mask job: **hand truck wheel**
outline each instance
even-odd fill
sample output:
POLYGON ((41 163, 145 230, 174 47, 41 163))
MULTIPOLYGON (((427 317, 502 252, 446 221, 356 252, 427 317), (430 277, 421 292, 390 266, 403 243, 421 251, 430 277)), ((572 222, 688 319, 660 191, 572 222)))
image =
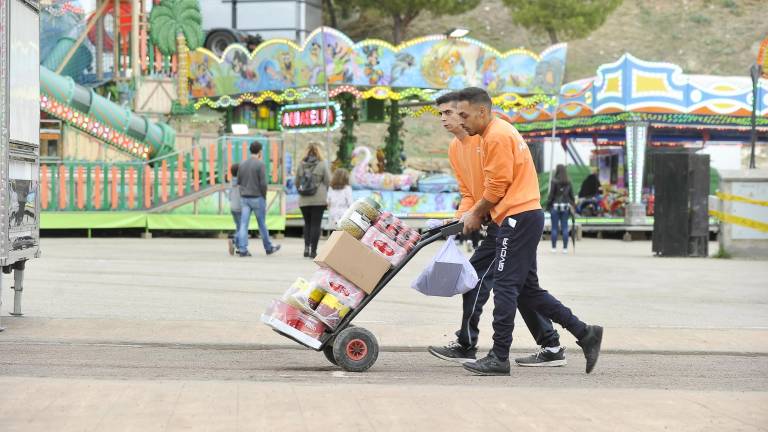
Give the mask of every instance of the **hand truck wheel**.
POLYGON ((336 337, 333 343, 333 354, 337 365, 346 371, 355 372, 362 372, 368 369, 376 362, 379 351, 378 343, 374 335, 369 331, 360 327, 348 327, 339 333, 336 337))
POLYGON ((337 362, 334 356, 333 351, 333 343, 328 343, 323 350, 323 353, 326 358, 331 364, 336 365, 337 365, 337 362))

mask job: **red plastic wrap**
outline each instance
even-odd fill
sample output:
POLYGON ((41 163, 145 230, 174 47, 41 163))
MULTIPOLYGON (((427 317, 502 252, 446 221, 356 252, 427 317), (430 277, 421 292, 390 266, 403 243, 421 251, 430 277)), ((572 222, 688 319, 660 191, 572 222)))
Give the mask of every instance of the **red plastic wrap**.
POLYGON ((346 315, 350 310, 350 308, 342 303, 333 295, 329 293, 324 296, 320 304, 314 312, 315 317, 316 316, 331 329, 335 329, 339 323, 346 315))
POLYGON ((306 313, 294 306, 279 300, 273 300, 265 313, 268 316, 283 322, 288 325, 315 339, 319 339, 327 327, 321 320, 306 313))
POLYGON ((299 323, 295 328, 307 335, 315 339, 319 339, 325 330, 326 329, 326 325, 318 319, 302 312, 299 317, 299 323))
POLYGON ((315 272, 311 279, 311 283, 336 296, 343 304, 352 308, 356 308, 365 297, 365 293, 342 276, 330 269, 322 269, 315 272))
POLYGON ((396 241, 380 231, 375 227, 371 227, 362 238, 361 242, 366 245, 392 263, 392 265, 396 265, 400 263, 407 253, 406 249, 396 243, 396 241))
POLYGON ((279 320, 287 324, 292 327, 297 328, 300 322, 300 317, 303 313, 298 308, 279 300, 273 300, 265 312, 266 315, 279 320))

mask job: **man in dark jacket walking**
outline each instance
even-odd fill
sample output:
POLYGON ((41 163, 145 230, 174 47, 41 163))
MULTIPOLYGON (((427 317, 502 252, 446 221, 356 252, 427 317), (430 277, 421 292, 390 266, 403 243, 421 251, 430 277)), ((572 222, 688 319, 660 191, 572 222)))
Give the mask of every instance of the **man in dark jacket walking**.
POLYGON ((250 144, 251 157, 240 164, 238 176, 238 186, 240 191, 242 211, 240 224, 240 228, 237 234, 238 250, 241 257, 252 256, 248 250, 249 224, 251 212, 255 213, 264 248, 268 256, 280 250, 280 245, 271 243, 266 223, 266 202, 267 190, 266 167, 264 163, 259 157, 263 146, 259 142, 255 141, 250 144))

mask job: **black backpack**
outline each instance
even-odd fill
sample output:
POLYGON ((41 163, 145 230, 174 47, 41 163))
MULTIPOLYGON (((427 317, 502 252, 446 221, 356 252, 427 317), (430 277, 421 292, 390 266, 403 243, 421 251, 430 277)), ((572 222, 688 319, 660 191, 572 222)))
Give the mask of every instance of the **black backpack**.
POLYGON ((314 169, 317 164, 315 163, 308 163, 304 162, 303 165, 303 172, 300 181, 298 189, 298 193, 303 196, 312 196, 316 194, 318 188, 317 183, 315 179, 314 173, 314 169))

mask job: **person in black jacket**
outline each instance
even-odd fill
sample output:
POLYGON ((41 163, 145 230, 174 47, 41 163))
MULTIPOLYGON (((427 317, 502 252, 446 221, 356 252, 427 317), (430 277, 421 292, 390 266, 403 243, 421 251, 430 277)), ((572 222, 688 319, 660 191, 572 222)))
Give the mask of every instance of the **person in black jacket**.
POLYGON ((556 168, 554 178, 551 183, 549 196, 546 207, 551 216, 551 231, 552 251, 554 254, 557 250, 557 245, 558 233, 562 233, 563 241, 563 253, 567 255, 568 247, 569 233, 568 220, 572 206, 574 206, 575 202, 572 185, 568 177, 565 165, 559 164, 556 168))

